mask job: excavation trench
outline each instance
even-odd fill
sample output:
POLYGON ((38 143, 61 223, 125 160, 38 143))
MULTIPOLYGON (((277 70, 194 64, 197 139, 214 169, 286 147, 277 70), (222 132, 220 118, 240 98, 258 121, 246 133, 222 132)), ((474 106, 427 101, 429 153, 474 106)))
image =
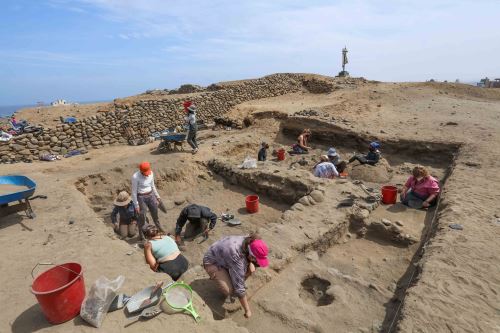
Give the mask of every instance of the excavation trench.
MULTIPOLYGON (((276 333, 293 329, 299 331, 327 331, 333 324, 341 331, 351 331, 359 328, 388 329, 395 320, 407 286, 416 276, 412 265, 419 260, 422 247, 432 234, 434 217, 440 206, 427 212, 408 209, 400 204, 375 206, 365 191, 353 181, 358 174, 365 187, 378 194, 382 184, 403 184, 414 164, 418 163, 428 166, 432 173, 444 183, 452 170, 452 161, 460 145, 406 141, 383 141, 383 167, 356 171, 356 167, 349 168, 350 180, 321 180, 312 176, 311 169, 315 158, 333 142, 343 156, 354 149, 361 151, 372 138, 360 136, 332 125, 296 117, 282 119, 279 134, 272 143, 276 145, 289 144, 303 127, 310 127, 313 132, 313 144, 319 147, 307 156, 288 156, 285 161, 279 162, 273 159, 248 170, 238 168, 239 155, 232 159, 213 158, 204 163, 186 162, 172 154, 167 167, 159 167, 154 171, 158 189, 168 208, 167 214, 160 217, 161 223, 172 233, 179 211, 190 202, 208 206, 218 214, 225 211, 236 214, 243 222, 241 226, 232 228, 219 222, 210 241, 202 244, 190 243, 184 253, 190 262, 197 263, 212 242, 226 235, 247 233, 258 229, 270 245, 271 270, 262 270, 248 281, 249 294, 260 316, 268 316, 264 321, 276 324, 276 333), (258 214, 246 214, 244 196, 257 193, 260 197, 260 210, 258 214), (368 211, 360 214, 367 232, 359 235, 353 219, 353 207, 368 211), (346 207, 340 204, 349 198, 354 204, 346 207), (416 241, 403 237, 410 233, 416 241), (283 304, 294 304, 291 310, 283 304), (296 162, 306 160, 304 166, 296 162)), ((113 200, 119 190, 130 190, 129 178, 137 166, 129 165, 78 179, 75 185, 98 215, 108 222, 113 200)), ((253 332, 264 330, 256 321, 240 321, 241 313, 230 315, 221 304, 203 271, 193 283, 193 287, 212 310, 215 318, 233 320, 253 332)), ((228 150, 250 149, 243 143, 228 145, 228 150)))
MULTIPOLYGON (((279 270, 279 275, 254 298, 261 311, 259 315, 272 317, 268 321, 275 322, 277 317, 282 327, 276 330, 286 332, 286 328, 301 331, 328 331, 332 324, 340 331, 352 331, 357 329, 384 332, 394 327, 407 288, 418 276, 418 270, 415 266, 421 256, 424 246, 432 236, 440 206, 425 211, 410 209, 400 204, 389 206, 383 205, 375 207, 363 218, 367 232, 357 236, 356 231, 360 226, 353 226, 352 208, 339 208, 343 213, 338 215, 318 203, 304 208, 299 212, 293 208, 282 216, 287 229, 294 229, 299 223, 299 233, 306 229, 310 236, 308 241, 302 242, 296 232, 292 248, 298 253, 289 257, 289 262, 279 270), (313 216, 315 225, 330 224, 317 234, 309 230, 313 224, 307 224, 308 215, 313 216), (295 312, 282 304, 295 304, 301 311, 295 312), (280 295, 276 301, 270 301, 273 295, 280 295), (328 297, 328 301, 318 300, 322 297, 328 297), (297 293, 291 292, 296 287, 297 293)), ((383 140, 383 168, 387 173, 375 173, 361 179, 366 187, 377 193, 382 185, 390 184, 403 185, 415 164, 425 165, 441 183, 441 189, 453 170, 453 163, 461 144, 436 142, 423 142, 408 140, 383 140)), ((287 145, 295 142, 297 136, 305 126, 313 130, 312 146, 318 147, 310 155, 288 156, 278 172, 274 170, 274 175, 286 174, 290 170, 309 173, 315 157, 332 145, 345 156, 354 150, 363 152, 370 141, 376 138, 362 136, 322 122, 294 117, 290 117, 282 120, 276 142, 281 145, 287 145), (297 160, 307 160, 304 167, 297 164, 297 160)), ((325 201, 330 201, 332 206, 345 199, 353 199, 357 203, 362 202, 368 204, 360 207, 364 209, 373 202, 361 200, 364 195, 356 191, 350 181, 331 181, 325 194, 325 201)), ((240 322, 252 331, 263 329, 256 324, 240 322)), ((314 184, 299 194, 308 195, 314 184)), ((354 167, 349 170, 352 179, 356 180, 354 167)), ((233 172, 222 171, 229 178, 234 177, 233 172)), ((285 199, 290 204, 298 196, 285 199)))

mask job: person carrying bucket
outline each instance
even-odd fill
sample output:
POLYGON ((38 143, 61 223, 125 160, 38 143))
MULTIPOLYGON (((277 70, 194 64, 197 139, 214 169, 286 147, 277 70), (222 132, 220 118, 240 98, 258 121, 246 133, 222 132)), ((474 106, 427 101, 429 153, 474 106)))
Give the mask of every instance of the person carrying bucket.
POLYGON ((131 198, 127 191, 121 191, 118 195, 114 202, 114 207, 111 214, 111 220, 113 224, 115 232, 119 233, 121 237, 125 238, 128 237, 134 237, 137 233, 137 216, 134 204, 131 198), (120 218, 118 223, 118 214, 120 218))
POLYGON ((255 234, 245 236, 227 236, 212 244, 205 254, 203 260, 203 265, 211 280, 214 280, 220 292, 227 297, 229 302, 234 302, 232 296, 238 297, 242 307, 246 318, 250 318, 252 314, 246 294, 245 280, 259 267, 263 268, 269 266, 268 253, 268 248, 265 242, 255 234))
POLYGON ((187 114, 186 118, 185 118, 188 129, 187 139, 186 140, 192 148, 192 153, 195 154, 198 152, 198 146, 196 138, 197 137, 197 133, 196 112, 197 110, 195 105, 191 101, 187 101, 183 103, 184 109, 187 114))
POLYGON ((151 169, 151 166, 149 162, 142 162, 139 166, 139 170, 132 177, 132 200, 139 218, 138 217, 139 225, 139 233, 141 240, 144 240, 144 236, 142 230, 146 221, 146 215, 148 209, 150 213, 154 223, 160 231, 164 232, 164 231, 159 221, 158 214, 158 206, 161 199, 154 182, 154 175, 151 169))
POLYGON ((411 175, 401 190, 401 202, 405 205, 416 208, 419 207, 427 208, 435 204, 438 195, 440 191, 439 182, 429 174, 428 170, 424 166, 416 165, 413 170, 411 175))
POLYGON ((381 145, 380 144, 379 142, 374 141, 369 144, 369 152, 365 155, 360 154, 356 154, 352 157, 350 159, 348 163, 352 163, 356 160, 361 164, 368 164, 373 166, 377 164, 378 163, 380 159, 381 153, 379 149, 381 145))

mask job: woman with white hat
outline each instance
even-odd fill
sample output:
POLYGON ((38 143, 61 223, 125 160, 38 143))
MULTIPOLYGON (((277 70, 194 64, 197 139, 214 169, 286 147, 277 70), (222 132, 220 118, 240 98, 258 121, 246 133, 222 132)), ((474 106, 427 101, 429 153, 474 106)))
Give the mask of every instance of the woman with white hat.
POLYGON ((135 207, 130 196, 127 191, 121 191, 118 195, 114 202, 114 206, 113 210, 111 214, 111 219, 114 226, 115 231, 119 233, 121 237, 125 238, 128 237, 134 237, 137 233, 137 219, 135 207), (117 218, 119 214, 119 223, 117 218))

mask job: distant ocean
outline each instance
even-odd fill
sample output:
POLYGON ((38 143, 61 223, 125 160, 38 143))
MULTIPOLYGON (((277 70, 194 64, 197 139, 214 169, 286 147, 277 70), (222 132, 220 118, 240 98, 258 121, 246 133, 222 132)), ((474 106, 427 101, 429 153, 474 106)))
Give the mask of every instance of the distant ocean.
POLYGON ((15 112, 20 109, 26 108, 29 107, 33 107, 33 105, 16 105, 14 106, 0 106, 0 117, 6 117, 10 116, 15 112))
MULTIPOLYGON (((12 106, 0 106, 0 118, 4 117, 8 117, 18 110, 25 108, 32 107, 36 107, 36 105, 16 105, 12 106)), ((86 102, 77 102, 80 104, 89 104, 94 103, 109 102, 107 101, 88 101, 86 102)), ((44 106, 48 106, 50 105, 46 105, 44 106)))

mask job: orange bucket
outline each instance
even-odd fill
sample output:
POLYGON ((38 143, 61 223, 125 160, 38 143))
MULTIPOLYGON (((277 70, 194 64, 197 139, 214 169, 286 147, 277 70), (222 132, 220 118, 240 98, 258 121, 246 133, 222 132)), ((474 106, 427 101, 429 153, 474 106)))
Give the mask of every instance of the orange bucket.
POLYGON ((277 154, 277 158, 280 162, 281 161, 285 160, 285 150, 282 148, 278 150, 277 154))
POLYGON ((246 198, 246 209, 248 213, 254 213, 258 212, 259 208, 259 196, 255 195, 248 195, 246 198))

